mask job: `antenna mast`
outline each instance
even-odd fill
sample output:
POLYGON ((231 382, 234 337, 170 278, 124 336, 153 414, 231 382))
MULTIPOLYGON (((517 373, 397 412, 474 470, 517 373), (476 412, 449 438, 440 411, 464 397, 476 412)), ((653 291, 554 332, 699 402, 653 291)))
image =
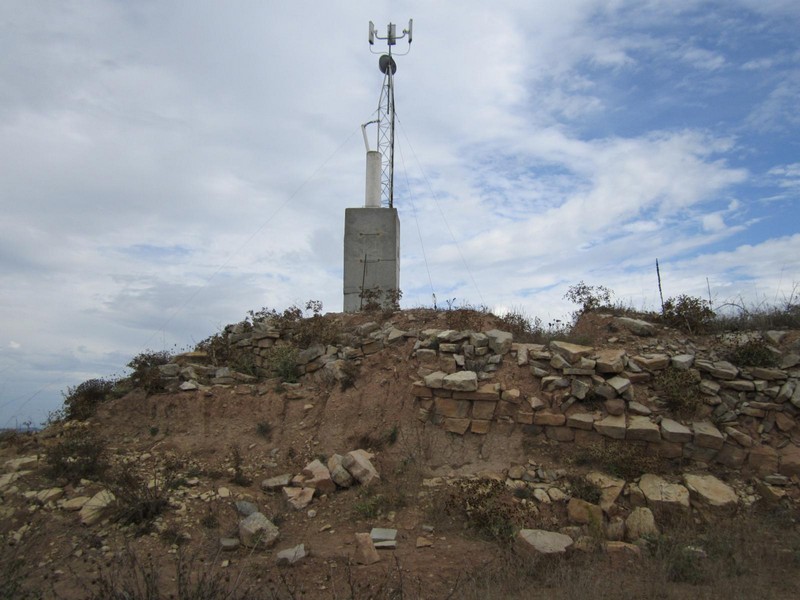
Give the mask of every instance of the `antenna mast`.
POLYGON ((394 156, 395 113, 394 90, 394 75, 397 70, 397 65, 392 56, 392 47, 396 45, 399 39, 408 38, 409 49, 403 55, 409 53, 412 37, 413 19, 409 19, 408 29, 404 29, 401 36, 397 37, 395 24, 389 23, 387 27, 387 33, 385 37, 379 36, 371 20, 369 24, 369 45, 374 45, 376 39, 386 41, 388 46, 388 54, 381 54, 379 61, 379 68, 384 75, 384 79, 379 102, 377 124, 378 128, 377 139, 378 151, 382 156, 381 181, 381 204, 393 209, 393 178, 394 156))

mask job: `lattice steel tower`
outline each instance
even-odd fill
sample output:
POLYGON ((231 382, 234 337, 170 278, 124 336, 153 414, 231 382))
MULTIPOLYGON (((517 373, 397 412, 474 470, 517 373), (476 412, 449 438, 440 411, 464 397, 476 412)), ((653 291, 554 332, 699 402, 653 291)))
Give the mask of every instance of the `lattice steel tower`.
POLYGON ((412 40, 413 19, 409 19, 408 28, 398 37, 396 33, 396 25, 391 23, 387 27, 387 34, 383 37, 379 36, 373 22, 369 22, 369 42, 372 47, 376 40, 386 40, 388 48, 388 54, 381 54, 379 61, 379 68, 384 75, 384 79, 379 102, 377 125, 377 148, 381 155, 381 204, 386 207, 393 208, 393 180, 394 158, 395 120, 394 84, 394 75, 397 70, 397 66, 392 55, 392 48, 396 45, 398 40, 407 38, 409 47, 403 55, 409 53, 412 40))

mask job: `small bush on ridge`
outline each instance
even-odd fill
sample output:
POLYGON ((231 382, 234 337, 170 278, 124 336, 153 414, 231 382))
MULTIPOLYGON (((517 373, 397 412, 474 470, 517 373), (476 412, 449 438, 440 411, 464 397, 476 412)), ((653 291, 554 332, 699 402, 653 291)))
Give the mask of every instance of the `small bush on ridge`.
POLYGON ((699 334, 707 332, 711 327, 715 314, 707 301, 700 298, 686 295, 681 295, 675 298, 670 298, 664 302, 662 316, 665 323, 690 334, 699 334))
POLYGON ((69 420, 86 420, 94 415, 98 405, 108 399, 115 386, 115 381, 104 379, 89 379, 74 387, 68 387, 66 393, 62 393, 64 400, 64 419, 69 420))
POLYGON ((161 373, 158 367, 169 363, 172 355, 167 351, 156 351, 148 350, 137 355, 127 364, 128 368, 132 369, 131 380, 135 386, 145 389, 149 393, 154 393, 164 391, 161 373))

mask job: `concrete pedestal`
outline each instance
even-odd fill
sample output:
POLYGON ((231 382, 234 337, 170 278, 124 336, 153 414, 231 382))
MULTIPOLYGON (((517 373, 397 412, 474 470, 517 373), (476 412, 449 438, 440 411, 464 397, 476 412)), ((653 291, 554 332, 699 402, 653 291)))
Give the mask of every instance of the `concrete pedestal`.
POLYGON ((345 210, 343 310, 347 312, 355 312, 361 310, 368 300, 362 292, 366 290, 368 297, 374 289, 377 293, 374 299, 384 307, 390 304, 391 294, 399 290, 399 277, 400 225, 397 210, 393 208, 349 208, 345 210))

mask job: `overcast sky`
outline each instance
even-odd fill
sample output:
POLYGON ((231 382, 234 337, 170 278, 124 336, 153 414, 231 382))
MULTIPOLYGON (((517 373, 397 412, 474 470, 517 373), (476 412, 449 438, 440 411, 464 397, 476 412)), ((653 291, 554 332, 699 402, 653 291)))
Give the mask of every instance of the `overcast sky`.
POLYGON ((40 421, 61 402, 61 391, 88 378, 120 374, 131 357, 141 351, 189 347, 254 309, 321 300, 326 311, 341 311, 343 210, 363 204, 364 148, 359 125, 375 117, 382 77, 366 39, 370 19, 383 31, 391 20, 402 30, 414 18, 414 39, 409 55, 397 58, 396 101, 399 120, 394 202, 401 219, 401 283, 404 307, 443 305, 447 299, 503 310, 512 306, 548 322, 573 310, 562 294, 579 280, 611 287, 618 298, 640 309, 658 306, 655 259, 661 264, 665 295, 712 295, 713 301, 783 302, 800 282, 800 4, 796 0, 654 1, 597 0, 457 1, 87 1, 4 0, 0 10, 0 427, 40 421))

